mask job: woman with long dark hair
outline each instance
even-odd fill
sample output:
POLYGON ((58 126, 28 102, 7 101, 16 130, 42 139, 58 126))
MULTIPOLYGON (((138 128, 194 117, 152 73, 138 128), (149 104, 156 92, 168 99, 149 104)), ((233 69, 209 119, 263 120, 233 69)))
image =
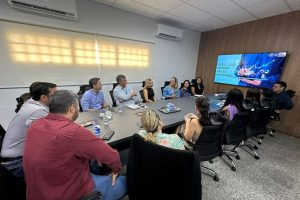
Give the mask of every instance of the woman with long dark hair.
POLYGON ((225 114, 228 120, 231 121, 233 118, 235 114, 243 110, 242 101, 243 103, 244 98, 243 94, 241 90, 236 88, 233 88, 228 92, 227 97, 224 104, 222 108, 223 111, 225 111, 225 114))
POLYGON ((191 96, 192 92, 191 91, 191 84, 189 80, 185 80, 183 83, 183 87, 180 88, 180 97, 187 97, 191 96))
POLYGON ((209 119, 209 109, 210 105, 207 99, 203 96, 204 97, 199 97, 195 99, 195 110, 196 114, 190 113, 186 115, 185 116, 185 124, 179 126, 176 132, 179 133, 183 133, 184 139, 187 141, 194 143, 196 142, 201 134, 204 125, 205 126, 206 126, 210 124, 209 119))
POLYGON ((196 80, 196 84, 195 82, 192 88, 192 95, 203 95, 204 91, 204 86, 203 82, 202 77, 197 77, 196 80))

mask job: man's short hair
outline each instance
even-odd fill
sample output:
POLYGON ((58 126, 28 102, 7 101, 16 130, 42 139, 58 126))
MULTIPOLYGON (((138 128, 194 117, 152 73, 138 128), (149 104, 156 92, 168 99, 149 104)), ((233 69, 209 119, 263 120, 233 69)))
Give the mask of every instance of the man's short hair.
POLYGON ((279 81, 275 82, 275 84, 278 84, 285 89, 283 89, 284 91, 287 87, 287 86, 286 82, 282 81, 279 81))
POLYGON ((116 78, 117 83, 118 83, 122 80, 120 79, 126 79, 125 75, 119 74, 116 78))
POLYGON ((99 78, 98 78, 94 77, 96 78, 91 78, 89 81, 89 86, 92 90, 93 88, 93 86, 97 84, 97 82, 101 79, 99 78))
POLYGON ((41 95, 45 95, 48 96, 50 92, 49 88, 50 89, 57 87, 57 85, 53 83, 45 82, 35 82, 33 83, 32 83, 29 89, 33 100, 38 101, 40 100, 41 95))
POLYGON ((49 111, 50 113, 59 114, 63 114, 67 113, 69 108, 73 105, 78 105, 78 97, 74 92, 67 90, 58 90, 51 96, 49 104, 49 111))

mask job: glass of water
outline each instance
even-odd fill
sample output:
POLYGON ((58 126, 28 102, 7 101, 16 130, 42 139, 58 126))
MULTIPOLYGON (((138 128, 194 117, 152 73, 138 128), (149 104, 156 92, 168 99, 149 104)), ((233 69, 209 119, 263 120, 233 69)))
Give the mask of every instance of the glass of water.
POLYGON ((118 112, 121 113, 122 113, 123 109, 122 105, 119 105, 118 108, 118 112))

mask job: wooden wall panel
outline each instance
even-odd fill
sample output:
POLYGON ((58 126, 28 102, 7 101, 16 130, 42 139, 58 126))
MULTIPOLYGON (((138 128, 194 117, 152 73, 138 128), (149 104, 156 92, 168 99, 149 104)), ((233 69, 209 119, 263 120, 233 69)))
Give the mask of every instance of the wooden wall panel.
MULTIPOLYGON (((200 43, 196 76, 202 76, 206 87, 206 93, 212 93, 220 91, 227 91, 234 86, 213 83, 215 72, 218 53, 219 54, 244 53, 278 51, 288 51, 288 56, 286 60, 285 67, 282 76, 282 80, 286 81, 288 85, 288 89, 296 90, 297 94, 294 99, 295 105, 294 109, 290 111, 283 111, 281 116, 283 120, 272 124, 275 128, 285 133, 300 137, 300 53, 300 11, 293 12, 276 16, 245 23, 202 33, 200 43)), ((247 88, 240 88, 245 92, 247 88)))

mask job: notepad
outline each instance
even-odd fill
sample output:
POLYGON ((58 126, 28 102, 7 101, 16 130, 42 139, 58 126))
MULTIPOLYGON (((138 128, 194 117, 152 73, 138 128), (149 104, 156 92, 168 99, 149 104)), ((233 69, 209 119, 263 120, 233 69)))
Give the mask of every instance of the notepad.
POLYGON ((140 108, 140 106, 133 104, 126 106, 131 109, 136 109, 140 108))

